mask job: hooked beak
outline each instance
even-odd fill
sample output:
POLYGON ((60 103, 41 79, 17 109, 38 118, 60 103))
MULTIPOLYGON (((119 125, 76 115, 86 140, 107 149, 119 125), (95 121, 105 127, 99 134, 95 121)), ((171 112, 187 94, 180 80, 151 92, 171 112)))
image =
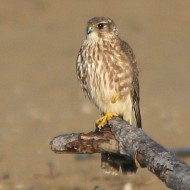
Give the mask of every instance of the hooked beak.
POLYGON ((87 34, 91 34, 89 33, 93 32, 93 30, 91 26, 87 28, 87 34))

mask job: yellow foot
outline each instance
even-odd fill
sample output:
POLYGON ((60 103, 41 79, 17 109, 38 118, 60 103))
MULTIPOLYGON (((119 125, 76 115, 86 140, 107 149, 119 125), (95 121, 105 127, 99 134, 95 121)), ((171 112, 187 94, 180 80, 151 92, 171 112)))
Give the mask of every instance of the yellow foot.
POLYGON ((116 103, 119 98, 119 97, 118 93, 117 95, 115 95, 111 97, 111 101, 112 103, 116 103))
POLYGON ((100 128, 104 127, 108 120, 110 120, 112 117, 117 116, 119 116, 117 114, 109 112, 107 112, 104 116, 100 117, 97 121, 96 119, 96 124, 97 124, 99 129, 102 129, 100 128))

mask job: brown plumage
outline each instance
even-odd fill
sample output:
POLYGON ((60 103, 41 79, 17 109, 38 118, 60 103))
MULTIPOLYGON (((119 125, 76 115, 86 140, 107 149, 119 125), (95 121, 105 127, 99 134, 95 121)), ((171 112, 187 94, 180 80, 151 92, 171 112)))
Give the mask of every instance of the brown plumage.
MULTIPOLYGON (((77 59, 77 73, 82 89, 88 97, 92 103, 96 105, 102 115, 109 113, 120 116, 131 124, 140 128, 141 126, 141 117, 139 105, 139 92, 138 71, 134 54, 129 44, 119 38, 117 28, 113 21, 109 18, 101 17, 95 17, 88 21, 86 38, 81 47, 77 59)), ((113 174, 117 172, 120 164, 114 164, 114 160, 118 155, 103 154, 102 159, 107 165, 103 169, 112 171, 106 171, 113 174), (105 162, 107 156, 107 159, 114 157, 109 164, 105 162)), ((136 171, 136 165, 132 159, 119 155, 119 158, 124 157, 126 162, 121 162, 129 169, 122 169, 128 171, 136 171)))

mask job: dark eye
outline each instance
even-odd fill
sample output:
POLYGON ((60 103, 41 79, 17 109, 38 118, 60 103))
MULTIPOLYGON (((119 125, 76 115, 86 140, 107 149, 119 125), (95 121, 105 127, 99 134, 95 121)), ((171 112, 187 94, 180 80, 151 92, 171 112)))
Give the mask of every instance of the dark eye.
POLYGON ((100 29, 104 28, 105 24, 103 23, 99 23, 97 26, 98 29, 100 29))

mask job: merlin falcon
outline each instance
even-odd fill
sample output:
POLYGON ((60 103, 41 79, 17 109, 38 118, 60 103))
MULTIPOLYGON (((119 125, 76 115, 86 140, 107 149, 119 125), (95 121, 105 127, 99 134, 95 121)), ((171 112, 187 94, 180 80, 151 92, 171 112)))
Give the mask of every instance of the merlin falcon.
MULTIPOLYGON (((76 68, 77 75, 83 91, 89 99, 99 110, 102 116, 96 121, 98 128, 102 128, 106 124, 108 120, 115 116, 121 117, 132 125, 141 128, 141 117, 139 103, 140 100, 139 95, 139 87, 137 63, 135 56, 131 47, 119 37, 117 27, 112 19, 104 17, 95 17, 87 22, 86 38, 83 43, 78 54, 76 68)), ((136 172, 137 167, 133 159, 123 155, 110 154, 106 152, 102 154, 102 168, 106 173, 117 174, 121 166, 123 173, 136 172)))

